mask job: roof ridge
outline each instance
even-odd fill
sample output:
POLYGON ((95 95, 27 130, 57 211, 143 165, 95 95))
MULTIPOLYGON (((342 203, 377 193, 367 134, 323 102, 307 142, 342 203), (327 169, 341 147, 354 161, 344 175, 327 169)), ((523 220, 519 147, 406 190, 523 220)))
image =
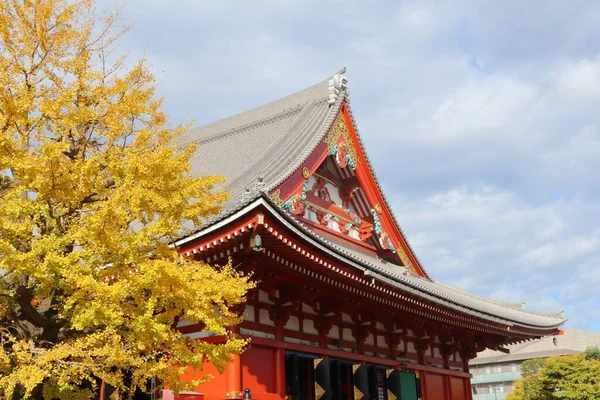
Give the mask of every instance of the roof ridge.
POLYGON ((557 312, 538 312, 530 310, 525 309, 525 302, 509 303, 489 298, 472 293, 441 282, 436 280, 431 280, 439 285, 446 287, 447 289, 455 291, 465 295, 492 303, 502 307, 523 312, 530 314, 542 316, 557 319, 564 319, 563 311, 557 312), (523 307, 517 308, 513 306, 520 303, 523 307))
MULTIPOLYGON (((232 123, 244 116, 251 115, 262 110, 268 110, 279 104, 284 104, 288 101, 296 99, 300 95, 304 93, 309 93, 316 88, 322 85, 328 84, 329 80, 337 74, 344 73, 346 69, 344 67, 334 74, 329 76, 325 79, 318 82, 308 87, 285 96, 281 97, 269 102, 221 119, 214 121, 192 128, 188 130, 187 140, 183 139, 179 144, 187 144, 193 142, 197 142, 204 139, 202 136, 194 138, 192 134, 200 132, 204 129, 220 125, 227 125, 227 123, 232 123)), ((231 129, 225 129, 208 136, 225 136, 224 132, 230 133, 231 129)), ((310 100, 305 100, 290 107, 290 106, 284 108, 297 108, 308 103, 310 100)), ((250 123, 244 125, 252 125, 266 119, 263 118, 258 121, 253 121, 250 123)), ((328 95, 326 90, 322 95, 325 99, 328 95)), ((275 115, 282 112, 275 110, 275 115)), ((241 127, 239 126, 234 126, 233 130, 241 127)), ((310 97, 312 99, 314 95, 310 97)))
POLYGON ((288 167, 277 179, 272 182, 268 188, 269 191, 274 189, 286 179, 297 169, 304 163, 327 134, 334 122, 335 118, 338 114, 344 99, 344 92, 340 92, 340 94, 337 98, 335 103, 330 106, 330 111, 326 119, 321 127, 321 131, 314 138, 310 144, 306 147, 301 156, 297 158, 293 164, 288 167))

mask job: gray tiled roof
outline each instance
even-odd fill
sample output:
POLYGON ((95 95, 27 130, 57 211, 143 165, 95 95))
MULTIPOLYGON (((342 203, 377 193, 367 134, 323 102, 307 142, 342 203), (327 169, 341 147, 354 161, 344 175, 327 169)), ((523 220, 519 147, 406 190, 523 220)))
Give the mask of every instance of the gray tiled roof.
POLYGON ((552 338, 544 338, 525 342, 507 346, 511 354, 506 354, 498 351, 490 350, 486 350, 478 354, 477 358, 470 362, 471 365, 481 365, 536 358, 548 357, 552 356, 570 354, 583 352, 590 347, 600 347, 600 333, 577 329, 565 329, 562 335, 559 335, 552 338))
POLYGON ((264 190, 269 190, 277 186, 302 165, 323 138, 338 113, 344 97, 342 92, 333 106, 328 104, 329 77, 322 82, 289 96, 246 112, 197 128, 187 131, 181 139, 180 145, 195 142, 199 147, 192 160, 192 173, 199 175, 221 175, 227 178, 226 189, 232 194, 225 211, 240 204, 245 189, 253 189, 259 177, 263 176, 264 190))
MULTIPOLYGON (((326 238, 315 234, 316 237, 324 242, 331 248, 335 249, 343 255, 391 279, 393 285, 405 291, 409 288, 416 290, 416 294, 433 296, 433 298, 443 300, 453 308, 463 308, 475 312, 514 322, 514 323, 539 327, 552 327, 560 325, 564 320, 562 313, 542 313, 526 310, 522 307, 516 310, 513 303, 506 303, 481 297, 436 281, 405 273, 404 268, 385 261, 367 252, 360 251, 346 243, 330 238, 326 238)), ((306 225, 301 226, 307 230, 306 225)))
MULTIPOLYGON (((222 214, 205 225, 200 231, 239 210, 261 196, 275 206, 264 194, 277 186, 302 165, 326 134, 338 113, 347 93, 342 91, 333 105, 328 104, 329 78, 304 90, 271 103, 199 128, 191 129, 182 137, 181 144, 196 142, 200 146, 192 159, 192 173, 200 175, 224 175, 227 179, 226 188, 232 195, 222 214), (255 187, 259 176, 263 178, 264 186, 260 188, 255 187), (244 193, 246 188, 252 190, 247 197, 244 193)), ((565 321, 559 313, 547 314, 525 311, 520 303, 505 303, 483 298, 429 279, 405 274, 404 268, 387 262, 342 242, 322 237, 287 214, 288 219, 297 227, 337 253, 388 279, 390 284, 428 299, 479 315, 525 326, 544 327, 556 327, 565 321)), ((285 214, 280 208, 279 213, 285 214)))

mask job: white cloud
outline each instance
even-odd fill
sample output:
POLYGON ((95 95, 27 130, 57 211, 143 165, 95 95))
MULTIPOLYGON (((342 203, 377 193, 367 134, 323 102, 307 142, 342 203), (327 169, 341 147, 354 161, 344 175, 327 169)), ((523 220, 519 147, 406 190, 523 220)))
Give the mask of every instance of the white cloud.
POLYGON ((532 310, 553 310, 565 308, 575 316, 590 312, 588 302, 580 302, 582 293, 587 293, 587 299, 600 303, 600 293, 597 289, 600 282, 600 274, 585 264, 591 260, 600 260, 600 236, 595 223, 575 227, 570 220, 581 212, 597 216, 599 206, 585 206, 576 201, 530 204, 515 193, 488 186, 454 188, 422 198, 409 199, 404 196, 394 196, 392 202, 396 213, 416 252, 432 276, 438 279, 479 294, 506 301, 525 301, 532 310))

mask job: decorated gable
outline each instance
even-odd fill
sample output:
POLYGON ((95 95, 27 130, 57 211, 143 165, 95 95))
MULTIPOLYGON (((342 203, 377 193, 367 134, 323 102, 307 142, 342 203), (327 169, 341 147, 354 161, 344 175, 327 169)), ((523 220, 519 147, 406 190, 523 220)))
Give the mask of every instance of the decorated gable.
POLYGON ((301 221, 339 240, 345 241, 364 250, 373 252, 392 263, 407 266, 411 272, 420 275, 424 274, 391 215, 387 209, 383 195, 380 191, 351 122, 347 108, 343 107, 325 137, 301 168, 273 191, 272 196, 284 209, 301 221))

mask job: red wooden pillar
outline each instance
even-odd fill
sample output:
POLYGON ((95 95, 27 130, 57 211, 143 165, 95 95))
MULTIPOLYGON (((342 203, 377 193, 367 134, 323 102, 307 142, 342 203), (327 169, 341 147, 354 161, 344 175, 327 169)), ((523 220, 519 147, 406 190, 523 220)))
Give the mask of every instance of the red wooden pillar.
POLYGON ((443 378, 445 394, 447 400, 453 400, 451 383, 452 384, 450 375, 444 375, 443 378))
MULTIPOLYGON (((227 364, 225 373, 226 379, 226 387, 225 400, 232 399, 241 399, 243 394, 242 389, 242 373, 241 358, 239 354, 237 355, 230 355, 232 361, 227 364)), ((230 329, 233 334, 239 334, 240 330, 238 326, 230 329)))
POLYGON ((426 375, 425 371, 415 371, 416 375, 420 380, 422 397, 423 400, 429 400, 427 394, 426 375))
POLYGON ((471 383, 470 379, 463 379, 463 380, 465 391, 466 396, 464 397, 468 400, 473 400, 473 395, 471 383))
MULTIPOLYGON (((285 362, 285 350, 282 348, 276 348, 274 355, 275 359, 274 366, 274 372, 275 390, 278 397, 282 400, 286 399, 285 362)), ((279 341, 283 341, 284 339, 283 326, 278 326, 276 329, 275 339, 279 341)))

